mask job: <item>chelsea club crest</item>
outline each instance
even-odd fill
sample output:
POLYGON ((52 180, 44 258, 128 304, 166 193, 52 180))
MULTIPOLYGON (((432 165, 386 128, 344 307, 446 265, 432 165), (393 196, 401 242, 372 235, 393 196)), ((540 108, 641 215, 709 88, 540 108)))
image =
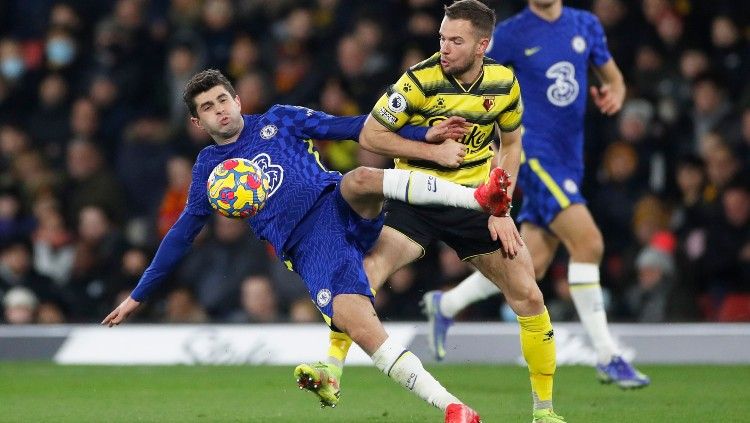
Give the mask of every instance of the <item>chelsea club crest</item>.
POLYGON ((271 138, 277 134, 278 130, 278 128, 274 125, 270 124, 265 126, 260 130, 260 135, 262 138, 267 140, 271 138))
POLYGON ((327 289, 322 289, 318 291, 316 299, 317 305, 321 308, 325 307, 330 302, 331 298, 331 292, 327 289))
POLYGON ((585 40, 582 36, 578 35, 572 39, 571 43, 573 50, 577 53, 581 54, 585 52, 586 48, 586 42, 585 40))

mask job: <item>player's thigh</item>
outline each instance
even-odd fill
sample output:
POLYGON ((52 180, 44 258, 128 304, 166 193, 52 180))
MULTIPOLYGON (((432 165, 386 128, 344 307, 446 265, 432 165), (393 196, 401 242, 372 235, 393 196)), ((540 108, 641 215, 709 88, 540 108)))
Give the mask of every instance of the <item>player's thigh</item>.
POLYGON ((375 245, 366 255, 364 261, 365 270, 371 287, 376 290, 380 289, 384 283, 386 279, 399 269, 421 257, 424 253, 423 247, 401 232, 388 226, 384 226, 375 245))
POLYGON ((343 197, 353 210, 360 216, 364 218, 371 219, 377 217, 381 212, 383 205, 382 185, 383 175, 383 170, 361 166, 345 174, 339 184, 341 193, 343 197))
POLYGON ((603 254, 603 239, 600 231, 587 207, 583 204, 573 204, 561 211, 549 225, 551 231, 562 241, 569 253, 572 260, 588 262, 599 262, 603 254))
POLYGON ((541 280, 546 273, 554 257, 560 242, 556 236, 545 229, 537 225, 530 222, 525 222, 521 224, 520 233, 529 252, 532 261, 535 274, 537 280, 541 280))
POLYGON ((376 313, 370 298, 361 295, 351 294, 339 294, 333 300, 333 317, 332 321, 335 326, 349 335, 368 355, 372 355, 385 340, 387 335, 376 313))
POLYGON ((513 258, 506 257, 499 251, 470 258, 472 264, 501 289, 508 303, 517 314, 523 316, 529 316, 542 313, 544 309, 543 299, 534 277, 534 270, 528 249, 524 247, 520 249, 518 254, 513 258))

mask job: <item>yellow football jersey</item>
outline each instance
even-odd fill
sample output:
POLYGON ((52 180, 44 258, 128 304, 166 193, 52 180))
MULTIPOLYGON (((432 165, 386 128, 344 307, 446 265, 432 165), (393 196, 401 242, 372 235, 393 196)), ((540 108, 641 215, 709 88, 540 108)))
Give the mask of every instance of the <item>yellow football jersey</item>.
POLYGON ((430 161, 395 158, 395 167, 400 169, 417 170, 468 186, 477 186, 486 179, 491 167, 490 163, 494 153, 491 147, 496 123, 503 132, 513 131, 520 126, 523 109, 519 84, 512 70, 487 57, 483 58, 483 72, 471 86, 464 86, 455 77, 444 74, 440 62, 440 54, 436 53, 426 60, 411 67, 395 84, 391 85, 375 105, 371 113, 374 118, 389 129, 396 131, 404 125, 432 126, 450 116, 461 116, 473 124, 468 133, 459 141, 467 145, 467 154, 462 165, 454 170, 430 161))

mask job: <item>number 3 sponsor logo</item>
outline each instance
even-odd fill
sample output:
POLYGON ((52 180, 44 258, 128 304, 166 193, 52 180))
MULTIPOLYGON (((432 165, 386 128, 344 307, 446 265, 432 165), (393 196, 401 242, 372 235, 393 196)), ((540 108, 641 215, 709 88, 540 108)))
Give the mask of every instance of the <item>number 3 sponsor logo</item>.
POLYGON ((554 83, 547 88, 547 97, 550 102, 555 105, 561 107, 569 105, 575 101, 579 92, 579 85, 575 78, 575 69, 574 65, 567 61, 563 61, 554 64, 547 70, 545 76, 554 80, 554 83))

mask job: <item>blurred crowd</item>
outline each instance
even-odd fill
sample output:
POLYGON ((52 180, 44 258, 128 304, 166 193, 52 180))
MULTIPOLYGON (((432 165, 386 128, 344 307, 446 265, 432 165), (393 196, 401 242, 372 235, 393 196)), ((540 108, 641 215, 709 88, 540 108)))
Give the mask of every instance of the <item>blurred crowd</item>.
MULTIPOLYGON (((340 115, 366 114, 391 80, 437 50, 442 0, 385 0, 374 2, 343 0, 0 0, 0 309, 5 323, 98 322, 131 291, 185 202, 195 155, 212 140, 189 123, 180 93, 192 73, 210 67, 221 69, 235 83, 245 113, 259 113, 275 102, 302 105, 340 115)), ((629 95, 619 115, 607 119, 591 108, 587 115, 585 195, 607 243, 602 275, 612 321, 750 321, 750 2, 723 0, 570 0, 564 4, 593 11, 603 23, 611 51, 626 77, 629 95)), ((242 222, 216 216, 167 283, 135 319, 150 322, 304 322, 321 320, 303 285, 242 222)), ((448 247, 435 244, 422 260, 395 273, 375 300, 383 319, 419 319, 418 301, 425 290, 451 286, 472 272, 448 247)), ((316 142, 328 167, 344 172, 358 165, 388 167, 391 160, 360 150, 355 142, 316 142)), ((566 280, 566 257, 561 252, 542 285, 554 321, 576 319, 566 280)), ((469 308, 461 319, 508 319, 500 296, 469 308)), ((502 20, 526 6, 523 0, 488 1, 502 20)))

